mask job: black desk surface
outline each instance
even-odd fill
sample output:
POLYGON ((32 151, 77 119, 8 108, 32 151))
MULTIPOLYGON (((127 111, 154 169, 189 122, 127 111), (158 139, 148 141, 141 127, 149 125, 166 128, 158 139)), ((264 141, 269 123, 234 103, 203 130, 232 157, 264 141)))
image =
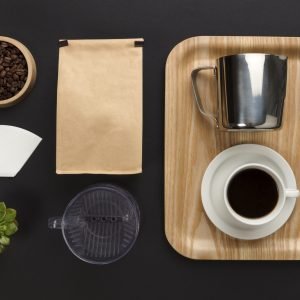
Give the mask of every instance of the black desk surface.
POLYGON ((164 68, 167 55, 176 44, 187 37, 202 35, 267 35, 300 36, 299 1, 231 0, 159 0, 39 0, 0 0, 0 35, 10 36, 20 40, 30 48, 37 62, 38 78, 35 88, 27 99, 14 107, 0 110, 0 123, 23 127, 41 136, 44 140, 16 178, 0 178, 0 199, 18 210, 20 230, 13 238, 12 244, 0 258, 0 300, 29 299, 36 300, 71 299, 173 299, 295 299, 300 297, 299 281, 300 262, 239 262, 193 261, 185 258, 176 253, 167 242, 164 232, 163 166, 164 92, 164 68), (128 176, 82 175, 55 175, 56 86, 58 51, 57 42, 59 38, 123 38, 128 37, 145 37, 144 60, 144 109, 143 174, 128 176), (83 263, 69 252, 60 232, 47 230, 47 217, 60 215, 67 204, 77 192, 91 184, 104 181, 115 183, 129 190, 138 200, 142 214, 142 221, 140 235, 132 251, 123 259, 113 264, 101 267, 83 263))

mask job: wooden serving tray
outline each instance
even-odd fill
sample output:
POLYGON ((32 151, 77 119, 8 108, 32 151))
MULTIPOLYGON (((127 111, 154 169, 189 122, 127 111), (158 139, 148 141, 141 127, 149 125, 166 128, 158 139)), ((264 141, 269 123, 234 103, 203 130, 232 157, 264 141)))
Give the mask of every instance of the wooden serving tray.
MULTIPOLYGON (((252 241, 244 241, 232 238, 218 230, 209 220, 203 210, 201 198, 201 185, 202 177, 210 161, 221 151, 233 145, 244 143, 254 143, 267 146, 279 152, 290 164, 296 176, 297 186, 300 187, 300 37, 219 37, 202 36, 190 38, 178 44, 171 52, 167 60, 166 67, 165 116, 165 230, 167 238, 174 249, 184 256, 194 259, 258 260, 291 260, 300 259, 300 204, 296 205, 294 212, 286 224, 279 230, 270 236, 263 239, 252 241), (214 65, 217 58, 226 55, 245 52, 257 52, 288 55, 288 78, 283 120, 283 126, 280 130, 271 132, 222 132, 216 129, 214 124, 202 116, 197 109, 192 94, 190 74, 193 69, 200 66, 214 65)), ((206 109, 210 111, 215 109, 217 93, 216 81, 210 71, 203 73, 201 93, 206 109)))

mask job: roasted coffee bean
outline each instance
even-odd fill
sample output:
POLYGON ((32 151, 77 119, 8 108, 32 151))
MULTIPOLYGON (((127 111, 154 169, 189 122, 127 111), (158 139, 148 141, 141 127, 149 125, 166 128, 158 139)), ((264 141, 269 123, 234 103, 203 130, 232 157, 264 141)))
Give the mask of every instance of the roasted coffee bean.
POLYGON ((0 100, 4 100, 12 97, 18 93, 22 89, 25 84, 27 79, 28 69, 26 60, 24 56, 20 50, 11 44, 6 42, 0 41, 0 100))

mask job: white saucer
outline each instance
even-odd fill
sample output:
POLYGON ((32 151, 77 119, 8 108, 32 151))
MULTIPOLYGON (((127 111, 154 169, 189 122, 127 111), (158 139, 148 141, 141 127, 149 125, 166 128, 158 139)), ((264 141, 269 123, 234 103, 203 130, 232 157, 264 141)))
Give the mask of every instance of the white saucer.
POLYGON ((225 233, 235 238, 249 240, 262 238, 271 234, 278 230, 288 219, 293 211, 296 202, 296 198, 291 198, 287 199, 286 203, 281 212, 273 221, 264 225, 251 228, 244 226, 239 223, 231 216, 226 208, 223 196, 224 185, 229 175, 238 167, 244 164, 251 163, 260 163, 268 166, 278 173, 287 188, 291 188, 296 189, 296 181, 292 169, 284 158, 275 151, 270 148, 264 146, 253 144, 242 144, 226 149, 215 157, 208 166, 203 177, 201 189, 202 201, 205 212, 215 226, 225 233))

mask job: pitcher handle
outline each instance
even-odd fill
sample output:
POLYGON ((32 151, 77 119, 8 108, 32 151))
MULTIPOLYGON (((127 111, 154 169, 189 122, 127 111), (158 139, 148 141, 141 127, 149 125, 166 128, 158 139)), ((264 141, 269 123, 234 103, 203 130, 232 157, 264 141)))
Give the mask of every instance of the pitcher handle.
POLYGON ((215 76, 216 74, 217 68, 214 66, 207 66, 203 67, 200 67, 196 69, 193 70, 191 74, 192 84, 192 88, 195 101, 199 111, 202 114, 206 117, 214 120, 218 129, 219 125, 217 117, 211 113, 206 112, 202 104, 197 84, 197 76, 200 71, 207 70, 213 70, 215 76))

